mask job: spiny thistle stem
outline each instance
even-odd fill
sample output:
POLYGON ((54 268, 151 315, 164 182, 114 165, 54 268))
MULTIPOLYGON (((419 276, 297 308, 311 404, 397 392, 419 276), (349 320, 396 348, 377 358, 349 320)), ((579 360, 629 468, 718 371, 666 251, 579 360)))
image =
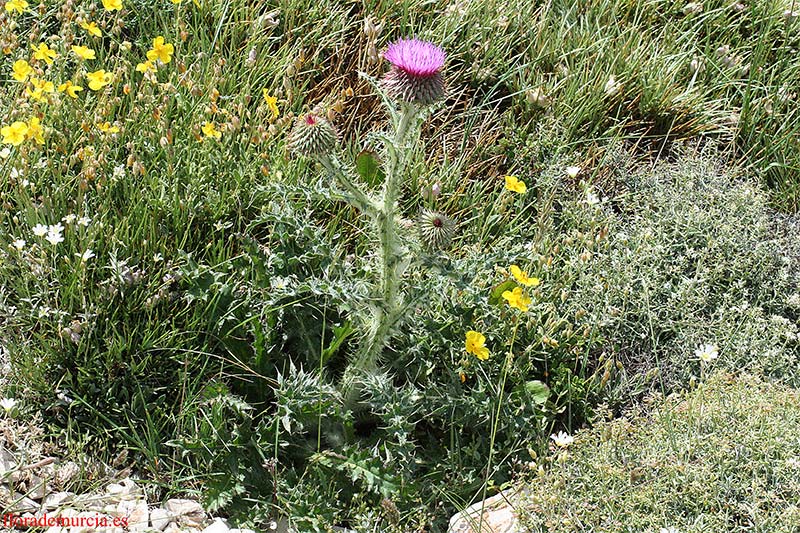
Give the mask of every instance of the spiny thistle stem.
POLYGON ((345 372, 342 384, 343 394, 347 403, 351 405, 358 400, 358 390, 355 386, 358 376, 373 371, 377 368, 379 359, 390 338, 391 330, 403 312, 403 298, 400 290, 403 262, 405 253, 397 234, 397 206, 407 165, 412 153, 420 128, 416 127, 417 109, 415 105, 404 103, 400 113, 393 142, 387 144, 387 170, 382 195, 378 203, 378 209, 372 219, 380 245, 380 267, 379 290, 376 303, 371 306, 371 315, 367 336, 345 372))

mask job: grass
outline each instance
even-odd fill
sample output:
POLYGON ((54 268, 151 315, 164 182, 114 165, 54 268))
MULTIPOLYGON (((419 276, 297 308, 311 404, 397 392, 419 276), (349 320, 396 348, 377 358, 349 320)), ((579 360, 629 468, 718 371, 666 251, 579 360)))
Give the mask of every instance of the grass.
POLYGON ((370 0, 365 2, 125 1, 124 11, 105 11, 101 2, 45 2, 16 13, 0 13, 0 126, 40 119, 44 144, 28 137, 17 146, 6 133, 0 150, 0 344, 10 353, 13 369, 2 394, 22 400, 22 412, 42 412, 52 436, 69 448, 84 438, 91 453, 108 461, 127 448, 133 464, 163 494, 201 489, 213 508, 260 522, 290 512, 312 530, 338 524, 440 530, 450 513, 511 480, 514 459, 541 444, 555 427, 579 428, 602 401, 622 410, 655 383, 666 388, 686 386, 692 372, 679 371, 696 344, 714 335, 734 366, 762 367, 779 378, 797 357, 790 333, 799 307, 791 303, 794 266, 774 260, 795 234, 787 224, 798 207, 797 23, 784 2, 739 4, 600 0, 580 2, 370 0), (313 163, 288 153, 286 136, 297 116, 314 108, 333 120, 348 158, 371 146, 388 121, 377 97, 359 72, 378 78, 387 67, 370 59, 369 52, 410 34, 434 41, 447 51, 447 96, 427 120, 400 198, 400 217, 413 222, 421 207, 436 208, 458 221, 458 233, 446 260, 439 257, 407 276, 418 302, 385 352, 385 374, 374 379, 366 416, 343 410, 333 386, 362 334, 355 318, 369 289, 371 243, 358 212, 330 198, 330 187, 313 163), (507 313, 500 295, 513 261, 544 281, 526 318, 507 313), (464 331, 484 330, 494 355, 483 367, 463 354, 464 331), (136 70, 159 35, 175 47, 170 62, 145 75, 136 70), (727 221, 721 232, 712 231, 713 217, 686 218, 667 207, 677 197, 687 209, 696 202, 727 221), (695 279, 697 292, 682 293, 695 311, 683 315, 663 283, 695 279), (684 140, 709 145, 700 161, 659 168, 654 160, 685 160, 684 140), (53 245, 33 231, 37 225, 62 225, 64 241, 53 245), (113 73, 113 82, 95 92, 84 75, 100 68, 113 73), (32 58, 32 46, 44 41, 59 54, 52 65, 32 58), (503 190, 505 174, 515 174, 529 186, 523 198, 503 190), (627 261, 623 230, 646 252, 641 263, 627 261), (39 101, 27 93, 31 76, 55 83, 39 101), (12 78, 12 64, 24 58, 34 69, 24 83, 12 78), (690 251, 723 266, 700 276, 690 251), (92 47, 97 58, 81 61, 69 49, 73 43, 92 47), (385 24, 373 41, 363 30, 366 17, 385 24), (74 99, 56 89, 68 80, 85 88, 74 99), (751 286, 737 284, 739 268, 756 269, 751 286), (278 98, 279 116, 273 117, 262 94, 264 89, 278 98), (739 169, 745 180, 707 163, 711 158, 739 169), (621 291, 595 290, 599 278, 618 282, 621 291), (597 210, 586 202, 589 193, 611 197, 597 210), (443 192, 435 201, 419 191, 437 183, 443 192), (103 37, 92 37, 80 25, 96 21, 103 37), (709 294, 719 301, 719 310, 703 307, 709 294), (786 274, 773 287, 766 272, 786 274), (671 260, 674 249, 685 250, 684 262, 671 260), (208 123, 221 133, 218 139, 203 132, 208 123), (736 227, 744 218, 754 223, 745 232, 736 227), (696 193, 692 180, 711 184, 696 193), (544 402, 531 394, 548 388, 544 402))

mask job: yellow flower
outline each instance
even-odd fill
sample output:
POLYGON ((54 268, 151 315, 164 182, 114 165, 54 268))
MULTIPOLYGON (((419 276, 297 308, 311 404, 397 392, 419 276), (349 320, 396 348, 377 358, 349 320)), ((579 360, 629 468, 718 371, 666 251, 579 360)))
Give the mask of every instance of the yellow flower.
POLYGON ((515 308, 526 313, 531 302, 531 298, 523 292, 522 288, 517 287, 510 291, 504 291, 501 296, 507 301, 510 307, 515 308))
POLYGON ((28 2, 25 0, 10 0, 5 3, 5 10, 10 13, 15 11, 19 14, 23 13, 23 12, 28 6, 28 2))
POLYGON ((73 45, 71 48, 72 50, 81 60, 93 59, 97 58, 94 50, 85 46, 79 46, 73 45))
POLYGON ((181 4, 182 0, 171 0, 172 3, 177 5, 181 4))
POLYGON ((27 126, 27 130, 26 135, 27 139, 33 139, 37 144, 41 145, 46 144, 43 135, 43 129, 41 126, 39 117, 33 117, 29 119, 27 126))
POLYGON ((3 126, 0 130, 0 135, 2 135, 4 144, 10 144, 14 146, 18 146, 24 142, 28 130, 28 126, 24 122, 16 121, 8 126, 3 126))
POLYGON ((31 46, 34 51, 34 59, 40 60, 44 60, 48 64, 52 64, 54 59, 59 56, 55 50, 49 48, 46 43, 41 43, 37 46, 31 46))
POLYGON ((162 63, 167 64, 171 61, 171 57, 174 52, 174 45, 167 43, 165 44, 163 36, 157 36, 153 41, 153 48, 146 53, 147 58, 151 61, 160 60, 162 63))
POLYGON ((109 84, 113 81, 113 74, 104 70, 105 69, 101 69, 96 71, 87 73, 86 77, 89 81, 89 88, 94 91, 97 91, 109 84))
POLYGON ((84 90, 82 87, 74 84, 70 81, 66 81, 66 82, 58 86, 58 92, 64 92, 73 99, 77 97, 77 92, 84 90))
POLYGON ((279 110, 277 106, 277 97, 270 96, 267 88, 262 89, 263 95, 269 109, 272 113, 272 119, 270 120, 275 120, 279 115, 279 110))
POLYGON ((29 63, 23 59, 15 61, 12 67, 13 73, 13 78, 19 82, 25 81, 30 74, 33 70, 29 63))
POLYGON ((487 360, 490 354, 489 350, 485 346, 486 337, 478 332, 469 330, 466 334, 466 351, 476 356, 480 360, 487 360))
POLYGON ((31 76, 30 82, 34 89, 26 88, 26 95, 37 101, 40 101, 44 99, 44 93, 52 93, 56 91, 53 82, 42 80, 31 76))
POLYGON ((144 62, 142 62, 137 64, 136 69, 136 71, 143 73, 145 73, 149 71, 156 71, 156 69, 152 61, 148 60, 144 62))
POLYGON ((104 122, 97 125, 98 129, 104 133, 112 134, 116 134, 120 131, 119 127, 113 126, 108 122, 104 122))
POLYGON ((91 36, 98 37, 102 37, 102 32, 99 28, 95 22, 84 22, 86 21, 80 23, 81 28, 87 31, 91 36))
POLYGON ((520 181, 516 176, 511 175, 507 175, 505 178, 505 188, 510 191, 520 194, 524 194, 526 192, 527 188, 524 182, 520 181))
POLYGON ((511 265, 510 268, 511 273, 518 283, 524 286, 528 286, 537 287, 540 283, 540 279, 536 277, 530 278, 526 272, 521 270, 517 265, 511 265))
POLYGON ((216 129, 214 123, 210 122, 205 122, 201 129, 203 133, 206 137, 212 137, 218 140, 220 139, 222 135, 221 132, 216 129))
POLYGON ((102 3, 106 11, 112 11, 121 10, 123 6, 122 5, 122 0, 102 0, 102 3))

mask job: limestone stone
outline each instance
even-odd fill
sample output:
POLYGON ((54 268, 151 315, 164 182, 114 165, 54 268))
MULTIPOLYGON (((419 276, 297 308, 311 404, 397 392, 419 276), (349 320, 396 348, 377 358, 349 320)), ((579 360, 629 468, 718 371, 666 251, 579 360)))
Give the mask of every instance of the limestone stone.
POLYGON ((42 503, 42 508, 45 510, 53 510, 73 501, 75 494, 71 492, 57 492, 46 495, 42 503))
POLYGON ((149 510, 146 500, 122 500, 117 507, 118 516, 126 516, 128 520, 127 530, 131 531, 143 531, 149 528, 149 510))
POLYGON ((159 531, 164 531, 170 523, 171 518, 171 514, 164 509, 156 508, 151 511, 150 516, 151 527, 159 531))
POLYGON ((449 524, 448 533, 521 533, 522 531, 517 515, 514 509, 520 494, 514 490, 509 489, 483 501, 476 503, 452 517, 449 524))
POLYGON ((185 499, 171 499, 166 502, 164 508, 174 516, 178 518, 178 522, 184 526, 201 526, 205 520, 205 513, 201 505, 196 501, 185 499))
POLYGON ((7 474, 15 470, 17 466, 17 463, 14 455, 4 447, 0 446, 0 479, 4 478, 7 474))
POLYGON ((34 500, 42 500, 50 492, 50 488, 47 484, 45 480, 37 476, 33 475, 29 477, 29 478, 26 484, 28 497, 34 500))
POLYGON ((205 528, 202 533, 229 533, 229 527, 223 520, 219 519, 215 519, 212 523, 205 528))

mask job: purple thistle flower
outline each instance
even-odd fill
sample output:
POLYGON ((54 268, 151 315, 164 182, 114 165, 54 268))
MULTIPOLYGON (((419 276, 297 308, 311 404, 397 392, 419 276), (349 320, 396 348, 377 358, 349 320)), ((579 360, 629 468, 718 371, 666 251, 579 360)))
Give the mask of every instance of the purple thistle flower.
POLYGON ((397 68, 414 77, 430 77, 438 73, 444 65, 445 57, 444 51, 433 43, 412 39, 402 39, 389 45, 384 57, 397 68))
POLYGON ((444 96, 444 85, 441 74, 445 59, 445 52, 433 43, 412 38, 400 40, 390 44, 384 56, 392 65, 392 69, 387 73, 383 80, 383 87, 392 98, 405 102, 423 105, 430 105, 444 96))

